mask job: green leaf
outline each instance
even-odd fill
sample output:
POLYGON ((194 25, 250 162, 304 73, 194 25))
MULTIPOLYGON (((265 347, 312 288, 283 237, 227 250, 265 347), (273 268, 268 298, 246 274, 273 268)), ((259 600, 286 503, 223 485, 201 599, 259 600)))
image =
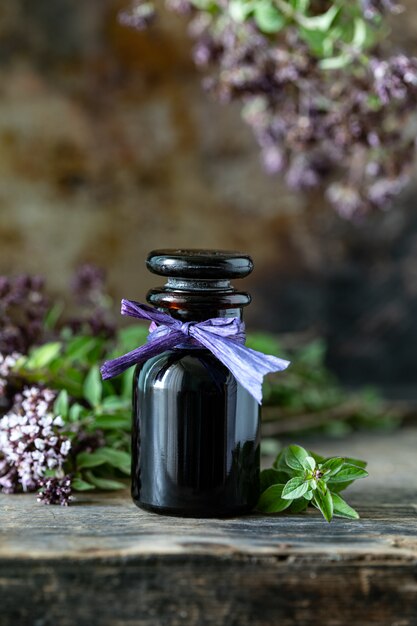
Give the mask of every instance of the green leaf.
POLYGON ((297 514, 307 510, 309 503, 306 499, 302 498, 293 501, 290 506, 288 510, 288 512, 295 514, 297 514))
POLYGON ((326 11, 326 12, 320 15, 309 17, 304 17, 300 20, 302 25, 306 28, 310 30, 315 30, 324 32, 329 30, 333 22, 340 11, 340 7, 334 4, 326 11))
POLYGON ((331 493, 333 504, 334 515, 350 519, 359 519, 359 514, 349 505, 339 495, 335 493, 331 493))
MULTIPOLYGON (((336 492, 338 493, 344 490, 351 485, 354 481, 354 479, 341 482, 333 482, 333 477, 331 477, 328 484, 332 492, 336 492)), ((354 465, 363 469, 367 466, 366 462, 362 460, 351 458, 345 458, 345 462, 350 465, 354 465)))
POLYGON ((49 310, 46 315, 44 321, 44 325, 47 330, 54 330, 65 308, 64 303, 57 301, 49 310))
POLYGON ((90 370, 85 380, 83 390, 84 395, 85 399, 89 402, 91 406, 95 407, 100 403, 102 395, 102 383, 99 368, 98 366, 93 366, 90 370))
POLYGON ((295 499, 303 496, 309 489, 309 483, 302 477, 294 477, 286 483, 282 492, 282 498, 287 499, 295 499))
POLYGON ((349 54, 342 54, 335 57, 331 57, 326 59, 322 59, 319 64, 320 68, 324 70, 333 70, 342 69, 351 63, 353 57, 349 54))
POLYGON ((363 469, 365 469, 367 466, 367 462, 362 460, 348 457, 346 457, 345 460, 346 463, 354 465, 363 469))
POLYGON ((337 473, 342 467, 345 463, 345 459, 340 457, 334 457, 328 458, 325 462, 320 465, 320 470, 325 473, 325 479, 337 473))
POLYGON ((256 2, 244 0, 231 0, 228 4, 228 8, 231 18, 235 21, 239 23, 243 23, 249 16, 252 12, 255 5, 256 7, 256 2))
POLYGON ((54 411, 55 415, 60 415, 64 419, 68 418, 69 408, 69 398, 67 390, 63 389, 58 395, 55 401, 54 406, 54 411))
POLYGON ((94 490, 95 486, 79 478, 74 478, 72 481, 71 485, 73 490, 77 491, 81 491, 94 490))
MULTIPOLYGON (((285 455, 286 449, 284 449, 279 452, 273 464, 273 468, 278 470, 288 475, 290 477, 293 473, 292 469, 287 466, 285 459, 285 455)), ((286 480, 285 483, 288 479, 288 476, 286 480)))
POLYGON ((65 353, 66 358, 72 361, 82 361, 89 353, 93 351, 101 348, 103 344, 103 340, 97 338, 85 336, 73 338, 68 344, 65 353))
POLYGON ((309 30, 304 28, 300 28, 300 35, 303 40, 308 44, 313 54, 320 57, 323 57, 327 55, 332 54, 334 46, 333 41, 329 36, 328 33, 314 30, 309 30))
POLYGON ((308 501, 312 500, 312 499, 314 495, 314 491, 310 489, 304 494, 303 498, 308 501))
POLYGON ((216 7, 212 5, 214 4, 212 0, 191 0, 191 3, 197 8, 202 11, 210 11, 214 9, 216 7))
POLYGON ((310 4, 310 0, 290 0, 290 3, 296 11, 305 14, 308 9, 310 4))
POLYGON ((61 342, 53 342, 42 345, 41 347, 31 350, 30 355, 25 364, 27 369, 40 369, 45 367, 51 363, 60 353, 62 346, 61 342))
POLYGON ((305 470, 309 466, 306 460, 309 455, 305 449, 300 446, 296 445, 291 445, 286 448, 285 453, 285 461, 287 465, 293 469, 300 471, 301 470, 305 470))
POLYGON ((260 498, 256 507, 258 511, 265 513, 276 513, 280 512, 284 510, 290 506, 292 501, 289 499, 284 499, 281 497, 284 486, 283 484, 276 484, 270 486, 266 491, 261 494, 260 498))
POLYGON ((108 414, 110 415, 99 415, 94 418, 94 426, 99 429, 106 430, 121 430, 130 431, 131 427, 131 415, 114 415, 108 414))
POLYGON ((316 462, 314 458, 310 456, 307 456, 304 461, 304 465, 305 469, 313 471, 316 469, 316 462))
POLYGON ((110 479, 103 478, 95 476, 92 472, 86 472, 86 476, 93 485, 99 489, 106 491, 110 491, 124 489, 126 488, 126 484, 122 483, 122 482, 110 479))
POLYGON ((102 458, 104 458, 107 463, 123 472, 128 475, 130 475, 130 471, 131 457, 129 453, 124 451, 119 450, 115 450, 107 447, 103 447, 98 450, 102 458))
POLYGON ((81 405, 77 403, 75 403, 70 407, 69 412, 69 418, 71 422, 75 422, 79 421, 82 414, 85 410, 85 408, 81 405))
POLYGON ((91 452, 82 452, 77 455, 76 460, 76 465, 77 469, 80 469, 96 467, 104 464, 108 461, 101 453, 102 448, 91 452))
POLYGON ((364 20, 360 18, 356 18, 354 25, 354 33, 352 41, 352 45, 357 48, 361 50, 363 49, 366 43, 368 35, 368 31, 367 26, 364 20))
POLYGON ((120 330, 117 335, 117 351, 120 353, 130 351, 146 343, 147 337, 149 333, 148 326, 141 324, 133 324, 120 330))
POLYGON ((347 481, 353 481, 359 479, 364 478, 368 476, 368 472, 361 468, 351 464, 345 463, 341 469, 331 478, 331 482, 336 484, 347 481))
POLYGON ((312 500, 313 504, 320 510, 326 520, 326 521, 330 522, 333 516, 333 503, 332 496, 328 488, 324 493, 319 489, 314 492, 314 496, 312 500))
POLYGON ((267 0, 255 3, 254 18, 256 23, 260 30, 266 33, 277 33, 285 26, 286 22, 285 18, 274 5, 273 3, 267 0))
POLYGON ((288 479, 288 475, 278 470, 272 468, 270 469, 266 469, 261 472, 260 477, 260 492, 262 493, 272 485, 281 484, 279 483, 285 484, 288 479))
POLYGON ((120 410, 125 410, 130 407, 131 403, 131 399, 127 400, 127 399, 116 395, 112 395, 104 398, 102 402, 102 408, 108 410, 112 412, 120 410))
POLYGON ((130 468, 131 458, 129 453, 127 452, 106 447, 102 447, 90 453, 84 452, 79 453, 76 460, 77 469, 80 469, 97 467, 106 463, 128 475, 130 475, 130 468))

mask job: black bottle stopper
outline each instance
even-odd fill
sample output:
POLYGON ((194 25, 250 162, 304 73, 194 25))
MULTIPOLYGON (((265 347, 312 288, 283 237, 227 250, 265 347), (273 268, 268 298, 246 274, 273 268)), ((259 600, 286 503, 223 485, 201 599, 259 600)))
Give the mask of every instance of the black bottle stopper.
POLYGON ((194 310, 195 319, 203 319, 204 315, 213 316, 213 311, 218 310, 233 309, 246 306, 250 303, 251 299, 248 293, 235 290, 230 283, 230 279, 243 278, 250 274, 253 269, 253 261, 249 255, 238 252, 215 250, 187 249, 164 249, 152 251, 148 256, 146 264, 149 270, 154 273, 166 277, 167 281, 164 286, 150 290, 147 295, 147 302, 159 308, 166 308, 176 312, 176 316, 183 317, 186 311, 194 310))

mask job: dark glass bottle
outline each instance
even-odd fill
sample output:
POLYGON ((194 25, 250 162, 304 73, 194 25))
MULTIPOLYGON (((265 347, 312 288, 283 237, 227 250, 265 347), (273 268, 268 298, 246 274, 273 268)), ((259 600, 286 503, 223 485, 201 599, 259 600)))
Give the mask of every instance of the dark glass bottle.
MULTIPOLYGON (((171 349, 149 360, 136 368, 133 389, 132 490, 133 501, 142 508, 164 514, 200 517, 232 516, 246 513, 253 509, 259 496, 259 463, 260 411, 256 401, 231 373, 209 350, 197 347, 171 349)), ((250 256, 230 252, 203 250, 160 250, 149 253, 147 264, 149 271, 168 277, 166 286, 149 291, 146 301, 182 321, 197 321, 218 317, 241 317, 243 307, 250 303, 250 295, 236 290, 230 285, 230 279, 247 276, 254 269, 250 256)))

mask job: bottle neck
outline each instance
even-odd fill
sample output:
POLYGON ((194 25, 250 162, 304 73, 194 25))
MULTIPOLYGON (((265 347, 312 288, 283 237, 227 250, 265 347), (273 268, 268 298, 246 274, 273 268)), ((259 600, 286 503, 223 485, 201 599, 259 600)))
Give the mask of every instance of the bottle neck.
POLYGON ((166 286, 150 290, 147 295, 148 303, 168 313, 173 317, 185 321, 202 321, 217 317, 221 318, 234 317, 242 319, 242 309, 250 303, 251 297, 245 292, 236 291, 230 284, 229 280, 176 278, 169 277, 166 286))

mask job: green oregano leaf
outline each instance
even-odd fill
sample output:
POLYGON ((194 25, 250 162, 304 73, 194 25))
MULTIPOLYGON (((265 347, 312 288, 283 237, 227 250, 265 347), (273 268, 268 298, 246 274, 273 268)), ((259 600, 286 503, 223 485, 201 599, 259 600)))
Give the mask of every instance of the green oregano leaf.
POLYGON ((249 16, 252 12, 257 2, 245 0, 231 0, 228 4, 228 10, 231 17, 235 21, 239 23, 243 23, 249 16))
POLYGON ((332 476, 338 472, 342 467, 345 463, 345 459, 340 457, 333 457, 328 459, 320 465, 320 470, 325 474, 324 479, 332 476))
POLYGON ((88 482, 77 477, 72 480, 71 485, 72 489, 76 491, 82 491, 93 490, 96 488, 93 484, 89 483, 88 482))
POLYGON ((79 421, 82 414, 86 410, 83 406, 78 403, 75 403, 70 407, 69 412, 69 418, 71 422, 75 422, 79 421))
POLYGON ((285 452, 285 461, 288 466, 293 469, 301 471, 306 469, 306 459, 309 455, 305 449, 300 446, 296 445, 289 445, 285 452))
POLYGON ((276 484, 271 486, 264 492, 261 495, 257 505, 257 510, 264 513, 277 513, 282 511, 288 508, 291 504, 292 500, 290 499, 282 499, 282 493, 284 486, 283 484, 276 484))
POLYGON ((345 457, 345 463, 351 464, 361 468, 364 469, 367 467, 367 462, 359 459, 347 457, 345 457))
POLYGON ((338 483, 360 479, 368 476, 368 472, 361 468, 351 464, 345 463, 342 467, 336 474, 331 477, 331 483, 338 483))
POLYGON ((273 468, 278 470, 288 475, 284 482, 286 482, 293 473, 292 469, 287 465, 285 457, 286 455, 286 450, 288 449, 284 449, 279 452, 273 464, 273 468))
POLYGON ((313 504, 320 510, 326 520, 326 521, 330 522, 333 516, 333 502, 331 493, 328 488, 324 493, 321 489, 317 489, 314 493, 314 496, 312 500, 313 504))
POLYGON ((367 41, 368 35, 368 31, 366 23, 363 19, 359 18, 355 18, 354 33, 352 40, 352 45, 356 48, 360 50, 364 48, 367 41))
POLYGON ((102 408, 109 411, 110 413, 114 412, 123 411, 130 408, 131 402, 127 401, 126 399, 116 395, 109 395, 103 399, 102 404, 102 408))
POLYGON ((328 31, 333 22, 340 11, 340 7, 334 4, 325 12, 320 15, 309 17, 304 17, 300 22, 305 28, 318 31, 328 31))
POLYGON ((54 406, 54 411, 55 415, 60 415, 64 420, 68 417, 69 409, 69 396, 67 390, 63 389, 58 395, 55 401, 54 406))
POLYGON ((287 482, 284 487, 282 493, 282 498, 292 500, 303 496, 309 489, 309 483, 302 477, 294 477, 287 482))
POLYGON ((115 450, 111 448, 106 447, 102 447, 96 452, 100 452, 101 457, 108 463, 112 466, 118 469, 124 473, 130 476, 130 471, 131 457, 129 453, 121 450, 115 450))
POLYGON ((300 13, 305 14, 308 9, 310 4, 310 0, 290 0, 290 4, 292 5, 294 9, 300 13))
POLYGON ((339 495, 335 493, 331 493, 333 504, 333 511, 335 516, 339 516, 344 518, 353 519, 359 519, 359 514, 339 495))
POLYGON ((314 471, 316 467, 316 463, 314 458, 310 456, 307 456, 304 461, 304 468, 307 470, 314 471))
POLYGON ((129 431, 131 427, 131 416, 128 414, 118 414, 114 415, 108 414, 102 414, 94 417, 94 426, 99 429, 104 430, 113 430, 111 429, 129 431))
POLYGON ((66 348, 64 356, 70 361, 78 361, 83 362, 90 354, 90 353, 99 351, 103 345, 103 339, 86 336, 79 336, 81 337, 76 337, 69 341, 66 348))
POLYGON ((127 488, 125 484, 119 481, 113 479, 109 479, 95 476, 91 471, 87 471, 86 476, 90 483, 99 489, 106 491, 111 491, 118 490, 127 488))
POLYGON ((77 469, 81 469, 97 467, 106 463, 107 459, 101 454, 102 450, 100 448, 92 452, 81 452, 77 455, 76 460, 76 465, 77 469))
POLYGON ((285 484, 288 480, 288 475, 280 471, 273 468, 263 470, 260 472, 260 493, 262 493, 272 485, 281 484, 285 484))
POLYGON ((327 58, 322 59, 319 63, 321 69, 326 70, 331 70, 342 69, 351 63, 352 58, 353 57, 349 54, 344 53, 338 56, 327 58))
POLYGON ((305 497, 304 495, 304 498, 300 498, 291 502, 290 506, 288 510, 289 513, 297 514, 303 512, 307 510, 309 504, 308 500, 304 499, 305 497))
POLYGON ((256 23, 260 30, 266 33, 277 33, 286 25, 286 19, 274 5, 271 1, 265 0, 264 1, 256 2, 254 8, 254 18, 256 23))
POLYGON ((102 396, 102 383, 100 373, 98 366, 93 366, 90 370, 85 380, 83 390, 85 399, 89 402, 90 405, 94 407, 100 403, 102 396))
POLYGON ((41 369, 47 366, 60 354, 62 346, 62 342, 52 342, 43 345, 38 348, 32 349, 28 358, 25 363, 25 367, 30 370, 35 369, 41 369))

